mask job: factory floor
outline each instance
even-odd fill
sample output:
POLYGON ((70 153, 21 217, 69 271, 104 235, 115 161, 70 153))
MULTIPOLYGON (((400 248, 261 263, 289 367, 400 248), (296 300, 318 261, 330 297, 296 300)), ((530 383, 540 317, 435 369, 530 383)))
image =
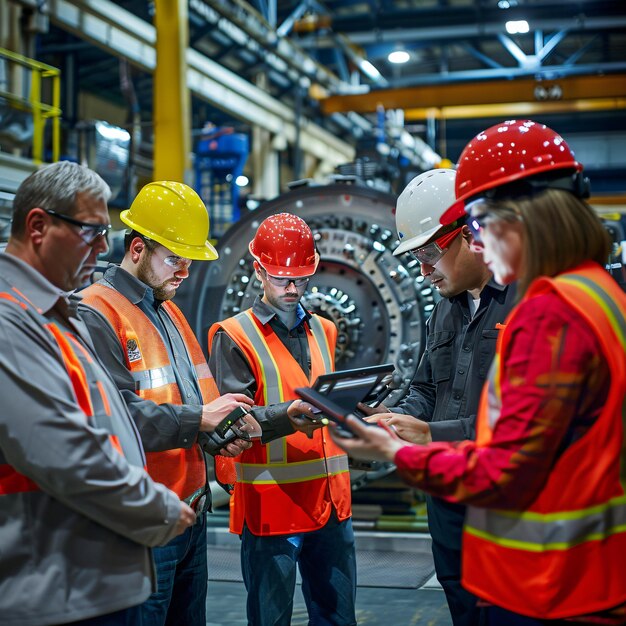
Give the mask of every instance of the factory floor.
MULTIPOLYGON (((360 626, 414 626, 452 626, 444 594, 435 578, 430 551, 430 536, 422 533, 389 533, 356 531, 358 589, 357 593, 357 619, 360 626)), ((245 589, 241 580, 239 561, 239 539, 224 528, 208 528, 209 588, 207 599, 207 626, 245 626, 245 589)), ((307 626, 307 616, 300 585, 297 584, 292 626, 307 626)))

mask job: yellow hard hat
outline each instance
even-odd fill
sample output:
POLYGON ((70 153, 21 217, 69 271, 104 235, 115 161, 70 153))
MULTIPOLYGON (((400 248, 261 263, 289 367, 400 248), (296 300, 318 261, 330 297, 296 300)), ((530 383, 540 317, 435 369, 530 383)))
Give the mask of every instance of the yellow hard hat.
POLYGON ((150 239, 159 243, 178 256, 196 260, 216 260, 219 254, 207 239, 209 232, 209 216, 203 201, 193 189, 182 183, 170 181, 157 181, 149 183, 142 188, 128 210, 122 211, 120 218, 123 223, 150 239))

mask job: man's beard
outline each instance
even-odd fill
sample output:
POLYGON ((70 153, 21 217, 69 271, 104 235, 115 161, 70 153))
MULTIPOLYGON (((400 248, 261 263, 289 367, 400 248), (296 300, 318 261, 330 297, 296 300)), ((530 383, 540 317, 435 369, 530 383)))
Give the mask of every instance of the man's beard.
POLYGON ((176 295, 176 290, 170 286, 168 290, 168 284, 170 283, 171 279, 165 281, 161 283, 156 282, 156 277, 150 265, 150 256, 144 256, 140 261, 137 268, 137 278, 150 287, 153 291, 155 299, 161 301, 171 300, 176 295))

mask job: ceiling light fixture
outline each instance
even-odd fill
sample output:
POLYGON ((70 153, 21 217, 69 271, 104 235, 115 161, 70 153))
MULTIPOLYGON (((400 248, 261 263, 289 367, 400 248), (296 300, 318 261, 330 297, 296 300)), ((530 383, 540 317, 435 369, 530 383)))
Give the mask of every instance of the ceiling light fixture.
POLYGON ((516 20, 514 21, 507 21, 505 25, 506 29, 509 34, 523 34, 529 32, 529 23, 525 20, 516 20))
POLYGON ((370 61, 363 59, 360 64, 362 71, 369 77, 374 80, 378 79, 381 75, 377 68, 373 65, 370 61))
POLYGON ((410 56, 408 52, 404 50, 395 50, 388 54, 387 60, 391 63, 398 64, 402 64, 406 63, 410 60, 410 56))

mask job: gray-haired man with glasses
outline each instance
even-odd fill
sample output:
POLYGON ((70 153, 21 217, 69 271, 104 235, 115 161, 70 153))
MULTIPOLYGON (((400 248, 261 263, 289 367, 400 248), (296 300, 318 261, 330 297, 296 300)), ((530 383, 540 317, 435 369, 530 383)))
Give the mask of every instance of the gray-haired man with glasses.
POLYGON ((106 234, 110 228, 107 201, 111 190, 95 172, 74 163, 59 162, 37 170, 21 184, 14 199, 11 234, 5 253, 0 254, 0 472, 0 621, 7 626, 41 626, 64 623, 122 625, 141 624, 137 606, 149 596, 156 582, 149 547, 167 543, 193 523, 196 516, 173 492, 154 482, 144 470, 145 458, 136 429, 117 387, 97 357, 69 293, 85 283, 94 269, 97 255, 107 250, 106 234))

